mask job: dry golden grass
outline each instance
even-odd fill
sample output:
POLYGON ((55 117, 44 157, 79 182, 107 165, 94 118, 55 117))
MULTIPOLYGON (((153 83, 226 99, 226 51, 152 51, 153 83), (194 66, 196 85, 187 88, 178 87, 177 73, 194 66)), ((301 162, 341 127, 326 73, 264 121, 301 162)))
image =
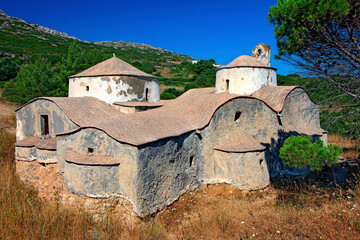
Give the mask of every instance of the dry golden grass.
MULTIPOLYGON (((95 222, 90 214, 80 207, 74 209, 61 205, 55 195, 53 201, 46 201, 40 198, 34 188, 20 181, 15 172, 14 153, 15 136, 0 129, 0 239, 360 239, 360 183, 359 178, 355 182, 351 191, 340 188, 334 189, 325 189, 303 181, 274 183, 268 189, 247 193, 241 191, 234 187, 225 184, 206 186, 182 196, 177 201, 162 212, 148 218, 136 221, 125 221, 122 215, 114 214, 109 208, 101 219, 95 222)), ((342 147, 352 147, 348 140, 329 137, 330 141, 342 142, 342 147)))
POLYGON ((360 140, 354 141, 356 140, 352 140, 349 138, 344 136, 334 135, 328 135, 328 140, 329 144, 332 144, 339 145, 339 146, 343 151, 341 157, 346 158, 359 158, 360 156, 360 140))
POLYGON ((0 116, 0 122, 10 127, 11 126, 16 126, 16 116, 15 112, 11 113, 6 115, 0 116))

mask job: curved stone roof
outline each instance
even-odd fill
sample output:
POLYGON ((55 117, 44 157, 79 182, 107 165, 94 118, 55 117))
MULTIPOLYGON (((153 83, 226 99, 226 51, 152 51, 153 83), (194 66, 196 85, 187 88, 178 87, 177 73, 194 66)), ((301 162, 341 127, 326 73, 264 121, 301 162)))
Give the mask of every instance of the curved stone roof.
MULTIPOLYGON (((297 88, 302 89, 301 87, 293 86, 266 86, 254 92, 251 96, 255 98, 259 99, 263 101, 267 104, 274 110, 277 112, 281 112, 283 108, 285 99, 293 90, 297 88)), ((305 94, 308 94, 305 92, 304 90, 305 94)))
MULTIPOLYGON (((248 96, 243 96, 225 93, 215 94, 215 88, 204 88, 200 89, 193 89, 188 91, 176 99, 168 102, 162 107, 147 111, 129 114, 123 114, 119 112, 112 114, 106 114, 106 116, 99 114, 89 122, 79 128, 96 128, 103 131, 116 140, 137 146, 169 137, 179 136, 185 133, 198 129, 204 128, 209 122, 215 111, 222 105, 228 101, 238 97, 251 98, 248 96)), ((79 114, 72 116, 76 118, 73 122, 80 122, 76 119, 82 118, 79 114)), ((69 134, 79 130, 78 129, 66 133, 58 134, 61 135, 69 134)), ((56 102, 59 106, 63 103, 56 102)), ((51 99, 56 101, 59 99, 51 99)))
POLYGON ((204 128, 210 121, 216 110, 227 102, 237 98, 249 98, 263 102, 275 112, 281 112, 285 99, 295 87, 284 87, 280 86, 274 87, 269 86, 261 89, 254 93, 252 96, 223 93, 215 93, 215 88, 211 88, 191 89, 176 99, 167 102, 161 107, 142 112, 128 114, 124 114, 116 110, 109 105, 95 98, 87 97, 57 97, 41 98, 35 99, 27 104, 40 99, 51 101, 58 105, 64 112, 79 128, 59 135, 64 135, 69 134, 84 128, 95 128, 103 131, 116 140, 133 145, 137 146, 163 139, 178 136, 191 131, 204 128))
POLYGON ((90 155, 92 156, 86 155, 82 155, 77 153, 73 151, 67 151, 64 156, 65 161, 81 165, 103 166, 105 166, 119 165, 120 161, 111 156, 106 156, 90 155))
POLYGON ((272 67, 271 67, 262 61, 259 60, 254 57, 246 55, 241 55, 243 56, 240 56, 235 59, 227 65, 223 67, 219 68, 222 69, 226 68, 243 67, 252 67, 263 68, 267 68, 276 69, 272 67))
POLYGON ((16 142, 15 145, 17 147, 35 147, 39 149, 50 150, 56 150, 56 139, 55 137, 46 139, 41 139, 40 137, 30 136, 29 136, 20 141, 16 142))
POLYGON ((214 149, 223 151, 228 152, 236 152, 240 153, 247 152, 256 152, 263 151, 267 148, 253 137, 253 136, 248 133, 244 132, 236 132, 222 143, 214 147, 214 149))
POLYGON ((77 125, 80 126, 89 126, 93 124, 94 120, 100 118, 102 119, 111 117, 115 115, 123 115, 108 104, 102 101, 92 97, 41 97, 32 100, 16 110, 17 112, 29 104, 35 101, 40 100, 45 100, 53 102, 63 111, 65 115, 77 125))
POLYGON ((121 75, 134 76, 138 76, 150 78, 157 78, 138 69, 126 62, 114 56, 114 57, 111 58, 97 64, 82 72, 72 76, 70 76, 70 78, 79 77, 84 77, 105 76, 114 76, 121 75))

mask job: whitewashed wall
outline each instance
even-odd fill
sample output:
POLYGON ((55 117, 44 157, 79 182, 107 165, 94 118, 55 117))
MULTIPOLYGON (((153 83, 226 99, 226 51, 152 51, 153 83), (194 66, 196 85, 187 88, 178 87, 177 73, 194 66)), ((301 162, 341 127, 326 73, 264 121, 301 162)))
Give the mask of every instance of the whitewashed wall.
POLYGON ((266 68, 239 67, 234 68, 222 69, 217 71, 216 76, 216 93, 227 92, 227 86, 226 80, 229 80, 229 94, 251 94, 261 88, 265 86, 277 86, 277 79, 275 70, 266 68))
POLYGON ((83 77, 73 78, 69 79, 69 97, 81 97, 85 96, 94 97, 107 103, 110 104, 117 102, 139 101, 154 102, 159 101, 160 97, 159 88, 159 84, 157 79, 147 80, 140 78, 125 76, 107 76, 105 77, 83 77), (146 101, 146 89, 148 89, 148 98, 146 101), (89 90, 85 89, 88 85, 89 90))

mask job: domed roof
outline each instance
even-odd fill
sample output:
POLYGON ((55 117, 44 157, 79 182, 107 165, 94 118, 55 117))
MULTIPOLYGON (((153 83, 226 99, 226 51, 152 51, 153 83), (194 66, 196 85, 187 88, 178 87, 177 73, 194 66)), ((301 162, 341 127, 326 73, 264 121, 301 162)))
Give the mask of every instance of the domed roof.
POLYGON ((82 72, 72 76, 70 76, 70 78, 79 77, 85 77, 104 76, 125 75, 147 77, 155 78, 155 76, 153 76, 142 71, 138 69, 126 62, 114 56, 114 57, 111 58, 97 64, 93 66, 82 72))
POLYGON ((243 56, 240 56, 235 59, 227 65, 221 68, 221 69, 228 68, 241 67, 245 67, 270 68, 274 69, 275 68, 271 67, 264 62, 259 60, 254 57, 246 55, 241 55, 243 56))

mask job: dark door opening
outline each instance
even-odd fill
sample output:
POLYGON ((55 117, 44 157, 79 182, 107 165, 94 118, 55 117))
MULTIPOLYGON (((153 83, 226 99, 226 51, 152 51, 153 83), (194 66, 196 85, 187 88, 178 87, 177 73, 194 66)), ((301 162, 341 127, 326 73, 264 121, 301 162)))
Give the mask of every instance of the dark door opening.
POLYGON ((229 79, 227 79, 226 82, 226 92, 229 92, 229 79))
POLYGON ((145 96, 145 100, 148 101, 149 95, 149 90, 150 89, 146 88, 145 96))
POLYGON ((49 120, 48 115, 41 115, 41 135, 44 136, 49 135, 49 120))

